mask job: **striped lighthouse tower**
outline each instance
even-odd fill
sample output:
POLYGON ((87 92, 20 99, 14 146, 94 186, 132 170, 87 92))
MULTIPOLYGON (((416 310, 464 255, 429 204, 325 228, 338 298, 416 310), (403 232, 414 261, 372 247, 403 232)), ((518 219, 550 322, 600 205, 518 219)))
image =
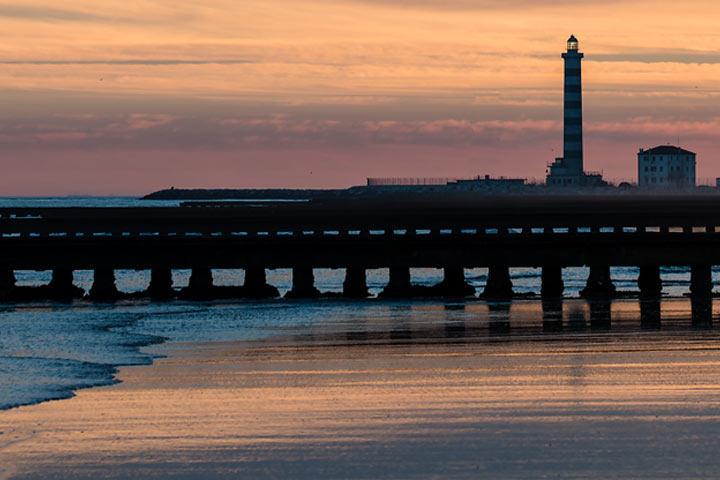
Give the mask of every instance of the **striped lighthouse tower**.
POLYGON ((579 186, 591 183, 590 180, 597 180, 594 175, 589 177, 584 174, 583 165, 582 105, 581 64, 584 55, 578 51, 579 45, 575 36, 571 35, 567 42, 567 52, 561 55, 565 62, 564 69, 564 128, 563 157, 555 159, 555 163, 551 163, 547 178, 547 186, 579 186))
POLYGON ((581 177, 583 173, 583 151, 582 118, 581 65, 583 54, 578 51, 578 41, 572 34, 567 43, 567 52, 561 55, 565 61, 564 80, 564 162, 569 175, 581 177))

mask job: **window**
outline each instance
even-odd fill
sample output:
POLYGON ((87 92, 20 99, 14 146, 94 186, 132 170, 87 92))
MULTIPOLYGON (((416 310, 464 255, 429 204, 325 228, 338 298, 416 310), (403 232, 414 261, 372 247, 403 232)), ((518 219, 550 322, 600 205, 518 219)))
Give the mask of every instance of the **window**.
POLYGON ((645 173, 646 172, 648 172, 648 168, 646 165, 644 168, 645 173))
POLYGON ((657 178, 653 177, 652 179, 652 183, 657 183, 657 178))
POLYGON ((661 165, 659 168, 660 173, 661 172, 663 171, 663 167, 661 165))
POLYGON ((663 178, 661 178, 663 177, 659 178, 659 183, 663 183, 663 178))

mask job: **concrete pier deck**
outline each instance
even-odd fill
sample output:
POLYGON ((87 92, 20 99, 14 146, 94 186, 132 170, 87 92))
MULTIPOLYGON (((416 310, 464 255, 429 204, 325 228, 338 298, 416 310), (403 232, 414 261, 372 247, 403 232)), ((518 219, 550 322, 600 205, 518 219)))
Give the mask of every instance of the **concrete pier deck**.
MULTIPOLYGON (((211 268, 245 269, 249 273, 248 296, 275 296, 276 291, 264 282, 265 269, 292 268, 297 277, 292 296, 311 297, 319 295, 313 284, 312 268, 348 268, 347 295, 364 296, 363 270, 387 267, 398 274, 414 267, 443 268, 447 278, 436 290, 437 295, 463 297, 472 294, 462 277, 463 268, 488 267, 492 274, 485 289, 486 297, 511 297, 512 285, 504 278, 511 267, 543 267, 543 293, 552 296, 562 295, 561 268, 571 266, 591 266, 591 274, 586 292, 589 296, 610 295, 615 291, 607 269, 611 266, 642 266, 641 290, 647 295, 659 295, 662 287, 656 268, 662 265, 693 266, 692 294, 711 294, 710 266, 720 264, 720 201, 716 195, 583 197, 561 196, 511 197, 395 202, 350 201, 310 202, 274 205, 233 205, 211 204, 166 208, 7 208, 0 210, 0 265, 4 291, 12 290, 15 270, 53 270, 58 281, 48 290, 68 296, 78 293, 70 289, 72 270, 93 269, 99 283, 93 291, 97 298, 115 297, 113 269, 148 269, 154 272, 151 294, 160 297, 171 295, 168 272, 174 269, 192 269, 194 281, 186 294, 212 295, 211 268)), ((412 296, 415 290, 393 284, 387 294, 412 296)))

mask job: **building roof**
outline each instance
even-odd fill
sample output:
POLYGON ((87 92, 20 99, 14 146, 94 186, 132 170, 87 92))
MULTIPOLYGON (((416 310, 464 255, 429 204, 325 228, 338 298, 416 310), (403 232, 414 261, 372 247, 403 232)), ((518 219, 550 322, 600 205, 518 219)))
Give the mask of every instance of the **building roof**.
POLYGON ((571 34, 570 39, 569 37, 568 42, 578 42, 578 41, 574 35, 575 34, 571 34))
POLYGON ((641 150, 640 154, 665 155, 696 155, 695 153, 677 146, 669 145, 663 145, 659 146, 645 150, 641 150))

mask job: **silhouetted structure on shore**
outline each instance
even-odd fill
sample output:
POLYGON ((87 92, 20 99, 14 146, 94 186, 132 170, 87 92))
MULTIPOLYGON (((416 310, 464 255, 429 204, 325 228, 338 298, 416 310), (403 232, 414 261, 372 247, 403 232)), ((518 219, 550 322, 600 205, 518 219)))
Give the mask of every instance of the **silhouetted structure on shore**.
POLYGON ((686 189, 696 187, 696 153, 675 146, 669 145, 663 145, 646 150, 641 148, 638 154, 638 186, 645 188, 665 188, 686 189))
POLYGON ((557 158, 549 167, 546 184, 551 187, 569 187, 573 188, 598 185, 603 183, 601 174, 585 172, 583 164, 582 91, 581 64, 584 54, 579 52, 579 42, 572 34, 567 43, 567 51, 561 55, 564 60, 564 91, 563 106, 564 110, 563 157, 557 158))

